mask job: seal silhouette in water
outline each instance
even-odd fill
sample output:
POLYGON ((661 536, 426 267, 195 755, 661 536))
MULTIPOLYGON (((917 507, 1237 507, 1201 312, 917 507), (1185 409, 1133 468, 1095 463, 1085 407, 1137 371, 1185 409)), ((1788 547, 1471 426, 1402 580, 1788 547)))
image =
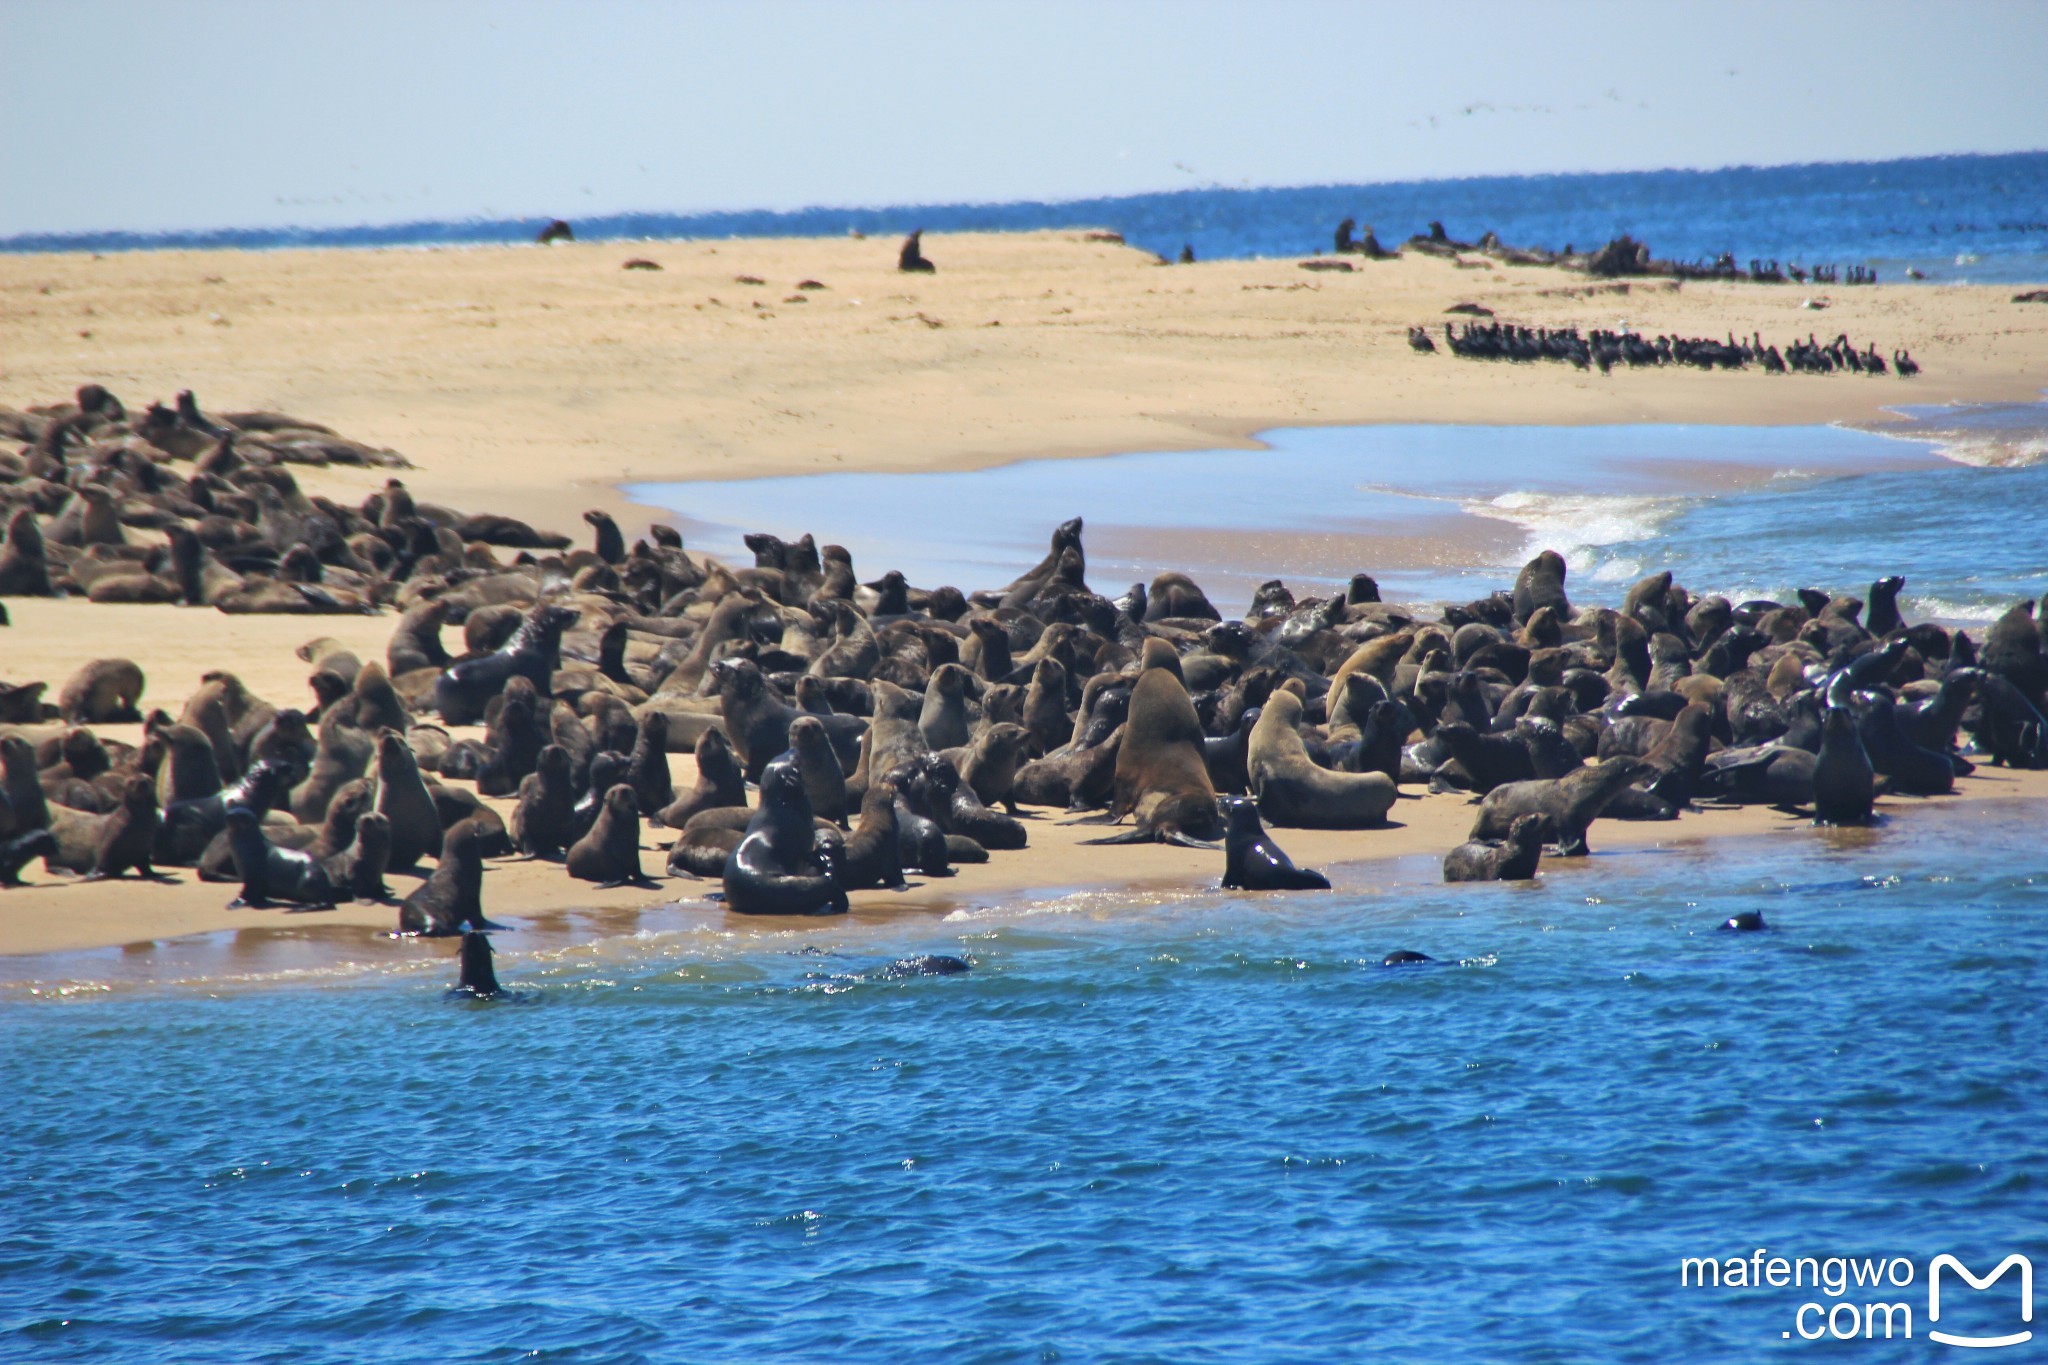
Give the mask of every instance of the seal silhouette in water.
POLYGON ((485 933, 473 930, 462 933, 459 955, 459 981, 449 994, 467 996, 482 1000, 496 999, 505 994, 495 974, 491 944, 485 933))
POLYGON ((1738 932, 1753 932, 1765 930, 1769 928, 1760 911, 1745 911, 1732 916, 1718 927, 1721 931, 1738 932))
POLYGON ((1427 965, 1437 961, 1428 955, 1410 950, 1397 950, 1384 957, 1381 967, 1394 967, 1427 965))
POLYGON ((1531 813, 1514 818, 1504 842, 1472 841, 1460 845, 1445 856, 1442 876, 1446 882, 1533 879, 1537 872, 1546 829, 1545 816, 1531 813))
POLYGON ((837 840, 815 827, 797 757, 790 751, 768 763, 760 783, 760 804, 740 842, 727 858, 723 878, 727 908, 743 913, 766 914, 808 914, 843 913, 849 908, 846 894, 840 886, 831 848, 837 840), (833 843, 821 844, 820 836, 833 843))
POLYGON ((1298 868, 1263 828, 1256 802, 1245 796, 1226 796, 1218 799, 1227 823, 1225 838, 1226 866, 1221 886, 1225 889, 1262 890, 1306 890, 1331 888, 1327 878, 1315 870, 1298 868))

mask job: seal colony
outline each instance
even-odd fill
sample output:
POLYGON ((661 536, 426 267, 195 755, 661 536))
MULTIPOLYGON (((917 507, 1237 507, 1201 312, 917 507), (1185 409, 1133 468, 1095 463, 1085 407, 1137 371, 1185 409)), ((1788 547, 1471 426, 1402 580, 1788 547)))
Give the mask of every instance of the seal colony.
POLYGON ((1714 806, 1766 803, 1835 824, 1870 820, 1877 796, 1947 794, 1981 766, 2048 767, 2048 667, 2032 602, 2017 603, 1980 638, 1900 616, 1896 575, 1858 592, 1803 590, 1794 601, 1732 601, 1652 574, 1611 605, 1572 600, 1565 560, 1545 551, 1494 595, 1430 608, 1384 602, 1365 572, 1332 597, 1297 597, 1278 579, 1262 585, 1242 619, 1226 620, 1191 576, 1169 570, 1110 595, 1090 585, 1081 519, 1054 528, 1044 558, 1007 584, 970 591, 860 575, 843 546, 756 532, 751 566, 694 557, 668 527, 628 546, 610 516, 592 512, 588 549, 504 518, 428 505, 394 478, 355 506, 297 493, 280 461, 221 464, 244 430, 316 430, 275 414, 212 421, 188 395, 153 420, 156 432, 216 430, 177 449, 138 436, 111 393, 20 419, 9 562, 41 556, 40 593, 89 589, 95 564, 153 577, 156 551, 193 543, 185 564, 238 577, 240 608, 398 613, 381 662, 321 637, 301 646, 311 699, 257 696, 230 668, 211 670, 177 716, 147 706, 147 678, 128 659, 90 659, 49 703, 47 679, 0 681, 0 840, 12 880, 33 860, 92 877, 164 877, 168 867, 242 887, 242 901, 317 910, 358 897, 395 899, 384 878, 420 869, 393 914, 397 932, 434 936, 502 929, 484 911, 490 859, 559 860, 568 879, 722 901, 735 914, 833 914, 857 891, 940 877, 1030 844, 1033 822, 1064 818, 1111 826, 1091 843, 1175 842, 1216 850, 1221 877, 1246 890, 1312 890, 1327 881, 1285 854, 1287 829, 1345 830, 1361 859, 1418 792, 1462 793, 1474 803, 1468 837, 1446 856, 1447 880, 1527 878, 1541 856, 1583 856, 1596 820, 1673 821, 1714 806), (86 728, 139 715, 142 742, 127 745, 86 728), (693 787, 670 780, 670 753, 700 755, 693 787), (275 593, 311 574, 347 597, 275 593), (668 845, 657 882, 641 840, 650 828, 668 845))

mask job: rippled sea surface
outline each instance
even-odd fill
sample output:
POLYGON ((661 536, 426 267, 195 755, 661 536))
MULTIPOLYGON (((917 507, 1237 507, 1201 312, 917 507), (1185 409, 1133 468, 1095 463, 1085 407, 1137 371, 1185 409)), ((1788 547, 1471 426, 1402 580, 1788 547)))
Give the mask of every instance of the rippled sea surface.
MULTIPOLYGON (((501 934, 500 974, 523 998, 491 1005, 445 998, 449 970, 347 971, 285 987, 146 989, 0 998, 0 1085, 9 1101, 0 1161, 0 1357, 38 1361, 1327 1360, 1723 1360, 1779 1348, 1807 1291, 1680 1288, 1682 1256, 1961 1256, 1973 1265, 2015 1251, 2048 1254, 2041 1181, 2048 1168, 2048 971, 2042 949, 2048 875, 2038 810, 2014 804, 1916 811, 1876 831, 1799 833, 1709 849, 1598 855, 1535 886, 1442 886, 1403 863, 1371 894, 1250 900, 1203 892, 1156 905, 1094 895, 889 924, 656 935, 525 957, 501 934), (966 977, 886 979, 882 964, 918 952, 955 952, 975 964, 966 977), (1740 910, 1762 910, 1770 932, 1716 932, 1740 910), (1429 953, 1435 966, 1382 968, 1395 948, 1429 953)), ((1919 1332, 1884 1358, 1934 1350, 1919 1332)))

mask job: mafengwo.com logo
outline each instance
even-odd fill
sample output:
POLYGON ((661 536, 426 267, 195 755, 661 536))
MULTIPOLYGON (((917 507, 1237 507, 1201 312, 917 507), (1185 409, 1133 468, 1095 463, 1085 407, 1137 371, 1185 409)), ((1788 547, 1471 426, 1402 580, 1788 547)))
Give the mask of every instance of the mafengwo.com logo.
POLYGON ((1923 1267, 1910 1257, 1784 1257, 1760 1247, 1747 1257, 1681 1259, 1681 1286, 1688 1289, 1807 1289, 1818 1295, 1791 1307, 1791 1325, 1778 1334, 1789 1341, 1913 1339, 1918 1327, 1930 1341, 1950 1346, 1991 1350, 2032 1341, 2033 1269, 2029 1256, 2012 1253, 1981 1275, 1953 1254, 1935 1255, 1923 1267), (1916 1306, 1925 1312, 1916 1321, 1916 1306))

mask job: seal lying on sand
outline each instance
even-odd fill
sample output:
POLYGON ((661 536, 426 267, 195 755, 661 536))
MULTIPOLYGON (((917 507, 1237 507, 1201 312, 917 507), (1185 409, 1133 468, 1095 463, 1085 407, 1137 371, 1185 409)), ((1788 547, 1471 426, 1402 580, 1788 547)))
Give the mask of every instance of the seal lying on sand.
POLYGON ((336 904, 337 892, 322 865, 306 852, 276 847, 264 836, 258 815, 244 807, 229 809, 225 822, 237 874, 242 883, 242 892, 229 904, 229 908, 267 908, 279 901, 309 909, 330 909, 336 904))
POLYGON ((1538 780, 1506 784, 1486 795, 1468 838, 1475 841, 1509 840, 1515 820, 1526 815, 1537 815, 1545 822, 1544 837, 1556 843, 1559 856, 1583 856, 1589 851, 1585 832, 1604 807, 1648 767, 1641 760, 1621 755, 1553 780, 1538 780))

